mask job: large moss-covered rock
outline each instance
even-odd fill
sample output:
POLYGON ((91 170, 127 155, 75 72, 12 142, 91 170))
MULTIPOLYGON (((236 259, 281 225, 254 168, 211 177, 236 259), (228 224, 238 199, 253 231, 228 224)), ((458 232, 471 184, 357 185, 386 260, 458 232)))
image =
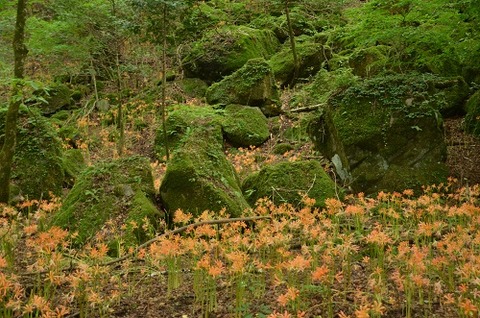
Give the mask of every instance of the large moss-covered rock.
POLYGON ((168 164, 166 173, 160 188, 161 198, 167 210, 171 213, 178 209, 197 215, 206 210, 217 212, 224 208, 233 216, 238 216, 249 206, 243 197, 234 167, 227 159, 223 151, 223 139, 221 125, 212 118, 200 117, 191 124, 189 133, 185 135, 182 141, 182 147, 177 148, 168 164))
MULTIPOLYGON (((313 37, 302 37, 301 39, 297 39, 296 50, 299 61, 299 73, 297 74, 299 78, 306 78, 318 72, 321 67, 324 60, 328 53, 323 48, 322 43, 316 43, 313 37)), ((294 63, 293 56, 290 44, 289 43, 284 45, 280 51, 271 57, 269 61, 276 79, 283 86, 290 82, 294 74, 294 63)))
POLYGON ((279 43, 273 32, 266 30, 259 30, 250 28, 243 26, 226 26, 206 33, 202 39, 195 44, 183 61, 183 65, 186 77, 195 77, 210 82, 221 80, 225 76, 230 74, 242 67, 249 60, 255 58, 268 58, 275 53, 279 45, 279 43))
POLYGON ((235 146, 239 147, 258 146, 265 142, 270 136, 267 119, 263 113, 258 108, 240 105, 228 105, 225 109, 224 114, 224 118, 222 122, 223 130, 226 139, 235 146))
POLYGON ((325 199, 335 197, 337 192, 335 184, 326 173, 318 161, 310 160, 308 161, 283 162, 273 165, 267 166, 258 172, 246 178, 243 184, 242 188, 249 203, 253 205, 258 199, 266 197, 270 199, 276 204, 289 203, 297 206, 301 204, 302 200, 305 196, 316 200, 315 206, 324 207, 325 199))
POLYGON ((167 138, 165 141, 165 135, 162 127, 159 127, 156 134, 155 143, 155 152, 156 156, 160 161, 164 161, 166 157, 165 143, 167 143, 170 152, 174 152, 182 143, 185 136, 192 132, 192 130, 207 123, 215 122, 217 125, 220 121, 221 111, 218 111, 208 106, 207 107, 197 106, 177 105, 175 109, 170 113, 166 121, 167 134, 167 138))
MULTIPOLYGON (((21 195, 27 199, 31 199, 50 198, 50 193, 56 196, 61 196, 64 179, 64 171, 62 163, 62 145, 54 129, 49 121, 35 110, 21 109, 19 117, 16 148, 13 163, 11 179, 19 189, 21 195)), ((3 134, 5 122, 6 109, 0 109, 0 145, 3 145, 3 134)))
POLYGON ((207 91, 206 97, 209 104, 240 104, 260 107, 266 115, 274 115, 278 114, 280 110, 277 105, 278 101, 278 94, 271 67, 265 60, 260 58, 249 60, 244 66, 234 73, 226 77, 221 81, 211 85, 207 91))
MULTIPOLYGON (((447 178, 448 170, 445 164, 446 156, 446 147, 443 137, 443 123, 440 110, 445 109, 446 93, 440 89, 441 85, 434 85, 420 77, 410 76, 390 76, 365 81, 351 87, 330 101, 330 105, 311 122, 309 132, 316 146, 323 154, 331 159, 341 178, 350 183, 355 191, 370 193, 378 191, 398 191, 407 188, 419 189, 423 185, 442 182, 447 178)), ((442 83, 442 78, 436 83, 442 83)))
POLYGON ((466 131, 476 135, 480 137, 480 91, 478 91, 470 97, 466 105, 465 127, 466 131))
POLYGON ((108 242, 112 242, 116 238, 108 231, 119 230, 122 225, 127 225, 121 230, 122 240, 128 245, 132 245, 148 239, 148 234, 142 227, 146 220, 154 226, 163 216, 153 203, 155 193, 153 179, 149 162, 146 158, 136 156, 99 163, 84 170, 78 175, 76 183, 63 202, 61 210, 54 215, 51 224, 64 228, 68 228, 71 232, 78 232, 74 242, 81 245, 101 231, 108 230, 103 234, 108 242), (113 229, 108 229, 107 224, 113 224, 119 228, 113 229))

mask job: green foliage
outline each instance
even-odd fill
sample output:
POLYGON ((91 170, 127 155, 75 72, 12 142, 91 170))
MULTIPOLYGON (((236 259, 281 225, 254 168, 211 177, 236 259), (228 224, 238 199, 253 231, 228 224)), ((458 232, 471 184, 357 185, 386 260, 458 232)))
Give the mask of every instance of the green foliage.
POLYGON ((469 132, 478 136, 480 136, 480 91, 478 91, 473 95, 471 96, 466 105, 465 128, 469 132))
POLYGON ((341 32, 340 38, 346 47, 354 51, 380 45, 388 47, 389 70, 403 71, 413 69, 431 72, 444 76, 462 75, 473 81, 478 66, 474 63, 480 56, 480 40, 478 31, 478 1, 463 1, 452 3, 446 0, 375 0, 348 11, 349 23, 341 32))

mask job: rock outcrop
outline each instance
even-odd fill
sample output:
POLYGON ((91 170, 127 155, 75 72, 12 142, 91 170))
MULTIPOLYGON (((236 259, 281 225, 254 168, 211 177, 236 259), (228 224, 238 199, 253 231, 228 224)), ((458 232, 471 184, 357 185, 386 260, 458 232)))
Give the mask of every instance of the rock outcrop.
POLYGON ((324 108, 310 124, 309 133, 318 150, 331 159, 340 177, 357 192, 398 191, 408 188, 419 189, 421 186, 445 181, 449 171, 445 165, 446 157, 446 147, 443 137, 443 122, 441 113, 456 108, 463 95, 463 90, 455 88, 458 80, 431 77, 427 79, 416 75, 393 75, 365 81, 351 87, 331 100, 328 107, 324 108))
POLYGON ((280 111, 278 104, 278 92, 276 87, 273 73, 271 67, 265 60, 261 59, 251 59, 241 68, 233 74, 226 77, 221 81, 210 86, 206 94, 208 104, 237 104, 253 106, 258 106, 266 116, 273 115, 278 115, 280 111))
POLYGON ((193 47, 183 60, 183 68, 187 77, 193 77, 202 79, 209 83, 221 80, 225 76, 229 75, 243 66, 248 60, 256 58, 268 58, 275 53, 280 44, 272 31, 255 29, 244 26, 226 26, 206 33, 201 40, 195 43, 193 47))

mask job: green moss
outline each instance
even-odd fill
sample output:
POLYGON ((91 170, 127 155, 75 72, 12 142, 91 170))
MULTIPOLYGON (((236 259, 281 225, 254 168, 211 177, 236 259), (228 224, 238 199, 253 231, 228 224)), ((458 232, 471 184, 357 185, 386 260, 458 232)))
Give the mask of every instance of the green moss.
POLYGON ((242 67, 248 60, 256 58, 268 58, 275 52, 279 45, 278 41, 272 32, 267 30, 258 30, 242 26, 226 26, 209 32, 198 42, 193 47, 182 63, 187 77, 193 77, 200 78, 208 82, 217 81, 223 77, 232 73, 242 67))
POLYGON ((259 199, 265 197, 269 198, 276 204, 289 203, 297 206, 301 205, 302 197, 305 195, 316 200, 315 206, 323 207, 326 199, 336 196, 336 185, 325 172, 319 162, 311 160, 309 161, 284 162, 265 167, 261 171, 250 176, 244 181, 242 188, 249 203, 253 205, 259 199))
POLYGON ((282 143, 275 145, 275 146, 273 150, 274 155, 275 154, 282 155, 294 149, 295 148, 291 145, 287 143, 282 143))
MULTIPOLYGON (((302 78, 306 78, 313 75, 318 72, 325 58, 326 52, 323 52, 322 44, 314 42, 314 37, 302 37, 302 39, 297 40, 296 49, 299 61, 299 72, 298 77, 302 78)), ((290 45, 285 44, 280 51, 271 57, 269 63, 277 81, 284 85, 290 81, 294 73, 294 65, 293 56, 290 45)))
MULTIPOLYGON (((351 87, 330 101, 330 106, 324 109, 312 123, 309 132, 318 149, 326 156, 332 159, 336 154, 341 161, 342 169, 347 169, 347 176, 351 173, 351 184, 354 190, 370 193, 382 190, 393 191, 401 191, 400 186, 414 186, 419 190, 419 181, 427 184, 445 182, 446 174, 446 148, 443 138, 443 121, 440 112, 444 105, 446 92, 458 83, 450 79, 443 81, 439 78, 425 77, 414 75, 394 75, 367 80, 351 87)), ((451 98, 449 102, 454 102, 455 98, 451 98)))
POLYGON ((253 146, 257 146, 265 142, 270 136, 267 119, 263 113, 258 108, 239 105, 228 105, 225 109, 224 116, 224 120, 222 121, 223 131, 227 140, 231 142, 235 146, 244 147, 253 146))
POLYGON ((69 149, 64 151, 62 159, 63 166, 65 173, 65 183, 69 186, 73 186, 77 177, 83 169, 87 168, 85 160, 83 156, 82 150, 78 149, 69 149))
MULTIPOLYGON (((169 150, 172 152, 180 146, 184 137, 192 132, 196 125, 202 125, 206 122, 215 121, 215 122, 220 121, 220 112, 208 106, 199 106, 177 105, 176 107, 169 115, 166 122, 167 130, 167 139, 169 150)), ((158 159, 162 161, 165 160, 166 153, 165 150, 165 140, 162 127, 158 127, 155 140, 155 152, 158 159)))
MULTIPOLYGON (((152 202, 155 193, 149 160, 142 157, 131 157, 107 162, 101 162, 84 170, 78 175, 76 183, 65 199, 60 211, 52 217, 51 224, 70 229, 71 233, 78 232, 75 243, 81 245, 94 236, 110 221, 119 227, 133 218, 137 220, 136 216, 148 218, 151 224, 155 224, 161 215, 159 211, 151 204, 147 204, 145 200, 152 202)), ((138 233, 132 233, 127 231, 123 235, 127 237, 139 237, 138 233)), ((113 233, 106 233, 108 241, 113 239, 113 233)), ((143 221, 139 220, 138 231, 142 230, 143 221)), ((114 230, 120 231, 119 228, 114 230)))
MULTIPOLYGON (((50 122, 36 111, 23 109, 20 113, 17 135, 17 142, 16 149, 13 161, 12 174, 12 180, 20 189, 23 196, 28 199, 32 199, 49 198, 51 193, 56 196, 61 196, 64 177, 64 173, 62 161, 62 145, 55 131, 50 122)), ((0 132, 4 131, 6 109, 0 109, 0 132)), ((0 144, 3 144, 3 133, 0 133, 0 144)))
POLYGON ((239 216, 248 206, 242 195, 235 170, 223 152, 223 138, 220 124, 212 121, 195 126, 185 139, 182 147, 177 149, 167 167, 167 171, 160 188, 161 197, 168 211, 172 213, 177 209, 181 209, 197 215, 208 209, 217 212, 224 208, 233 216, 239 216))
POLYGON ((480 136, 480 91, 478 91, 470 97, 466 105, 465 128, 466 131, 478 136, 480 136))
POLYGON ((179 84, 182 89, 187 96, 193 98, 202 98, 205 96, 208 86, 203 80, 196 78, 185 78, 180 81, 179 84))
POLYGON ((251 59, 243 67, 231 75, 226 77, 221 81, 210 86, 206 95, 208 104, 237 104, 255 106, 261 106, 276 105, 278 98, 278 93, 275 85, 271 68, 264 59, 251 59))

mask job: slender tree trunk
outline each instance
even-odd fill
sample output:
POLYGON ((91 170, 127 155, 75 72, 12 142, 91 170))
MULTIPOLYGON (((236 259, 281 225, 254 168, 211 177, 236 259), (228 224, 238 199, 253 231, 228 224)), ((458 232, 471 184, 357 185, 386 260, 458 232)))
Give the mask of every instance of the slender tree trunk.
POLYGON ((121 76, 119 60, 119 55, 118 51, 121 45, 117 45, 116 63, 117 75, 117 87, 118 103, 119 101, 118 108, 118 117, 117 119, 119 132, 118 149, 118 153, 119 157, 122 157, 124 153, 125 135, 125 130, 122 99, 121 76))
POLYGON ((24 78, 24 64, 28 51, 25 46, 24 39, 26 16, 26 4, 27 0, 18 0, 17 5, 17 12, 15 30, 13 43, 14 57, 14 81, 9 105, 6 116, 4 140, 0 153, 0 203, 8 203, 10 195, 10 178, 12 165, 16 142, 18 113, 22 100, 21 96, 22 84, 20 80, 24 78))
POLYGON ((167 38, 167 29, 166 25, 167 21, 167 5, 165 2, 163 5, 163 23, 162 38, 163 36, 162 43, 162 99, 161 104, 162 126, 165 151, 166 155, 166 160, 169 161, 169 148, 167 136, 166 117, 166 77, 167 79, 166 72, 166 60, 167 38))
POLYGON ((292 87, 294 86, 297 80, 300 65, 299 64, 298 55, 296 49, 295 39, 294 35, 293 28, 291 21, 289 9, 289 0, 285 0, 285 12, 287 20, 287 24, 289 36, 290 44, 293 56, 294 66, 294 72, 290 81, 289 82, 289 86, 292 87))

